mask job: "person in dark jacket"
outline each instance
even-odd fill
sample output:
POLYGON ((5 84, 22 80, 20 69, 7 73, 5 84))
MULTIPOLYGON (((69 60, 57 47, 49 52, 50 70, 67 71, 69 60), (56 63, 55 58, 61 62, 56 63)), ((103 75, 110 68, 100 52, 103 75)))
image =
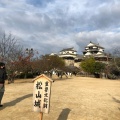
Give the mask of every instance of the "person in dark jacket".
POLYGON ((5 81, 7 78, 6 69, 5 68, 5 64, 1 62, 0 61, 0 107, 4 106, 2 104, 1 106, 1 102, 4 94, 5 88, 5 81))

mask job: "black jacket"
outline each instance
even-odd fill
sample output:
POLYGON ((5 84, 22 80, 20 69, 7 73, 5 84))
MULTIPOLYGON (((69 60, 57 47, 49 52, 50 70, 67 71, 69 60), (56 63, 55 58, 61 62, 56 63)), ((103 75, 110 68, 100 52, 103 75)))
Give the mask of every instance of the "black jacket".
POLYGON ((4 84, 6 79, 7 79, 7 76, 6 71, 3 67, 3 69, 0 69, 0 84, 4 84))

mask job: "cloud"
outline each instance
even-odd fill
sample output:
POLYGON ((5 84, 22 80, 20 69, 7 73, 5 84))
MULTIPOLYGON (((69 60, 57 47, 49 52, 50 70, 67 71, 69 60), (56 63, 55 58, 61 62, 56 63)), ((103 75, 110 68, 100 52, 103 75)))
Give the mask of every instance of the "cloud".
POLYGON ((110 49, 114 47, 119 47, 120 35, 120 15, 119 17, 120 9, 120 1, 118 0, 90 0, 92 1, 86 0, 68 0, 70 1, 62 0, 11 0, 13 1, 5 0, 1 0, 0 3, 0 22, 1 30, 6 32, 7 33, 11 32, 14 35, 19 38, 19 39, 25 47, 33 48, 39 50, 41 54, 45 54, 53 52, 58 52, 62 49, 65 48, 74 47, 81 55, 84 48, 90 41, 97 43, 98 43, 102 46, 105 47, 106 51, 112 50, 110 49))
POLYGON ((113 3, 115 4, 111 4, 105 5, 99 8, 97 13, 93 15, 92 15, 90 20, 92 21, 92 25, 93 24, 95 28, 100 29, 105 29, 109 30, 110 28, 114 28, 114 27, 116 28, 120 26, 120 19, 119 12, 120 14, 120 9, 119 5, 120 7, 120 3, 113 3))
POLYGON ((56 0, 26 0, 27 3, 32 5, 36 7, 44 7, 48 4, 55 1, 56 0))
POLYGON ((103 47, 104 47, 106 52, 113 52, 111 51, 120 46, 118 43, 119 43, 120 39, 120 33, 111 32, 97 31, 91 31, 89 32, 81 32, 77 34, 76 35, 75 37, 77 38, 75 39, 77 43, 80 47, 79 51, 81 51, 87 46, 90 41, 94 42, 94 43, 98 44, 103 47))

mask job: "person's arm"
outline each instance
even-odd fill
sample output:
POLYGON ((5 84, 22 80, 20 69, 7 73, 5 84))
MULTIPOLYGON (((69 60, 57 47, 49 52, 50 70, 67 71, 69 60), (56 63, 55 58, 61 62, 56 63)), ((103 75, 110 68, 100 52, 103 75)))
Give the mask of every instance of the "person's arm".
POLYGON ((7 78, 7 73, 5 69, 4 74, 4 80, 8 79, 7 78))

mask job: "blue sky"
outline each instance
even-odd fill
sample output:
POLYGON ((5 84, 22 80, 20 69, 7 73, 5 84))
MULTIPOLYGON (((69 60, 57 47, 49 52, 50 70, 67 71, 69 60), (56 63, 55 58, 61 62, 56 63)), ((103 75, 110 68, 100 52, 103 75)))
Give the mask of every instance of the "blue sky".
POLYGON ((21 43, 26 48, 32 48, 36 50, 41 54, 58 53, 61 49, 73 47, 78 51, 78 54, 82 54, 85 46, 91 41, 95 43, 99 43, 103 47, 104 47, 107 53, 111 49, 115 48, 120 47, 120 0, 0 0, 0 28, 1 26, 0 32, 12 33, 21 43))

